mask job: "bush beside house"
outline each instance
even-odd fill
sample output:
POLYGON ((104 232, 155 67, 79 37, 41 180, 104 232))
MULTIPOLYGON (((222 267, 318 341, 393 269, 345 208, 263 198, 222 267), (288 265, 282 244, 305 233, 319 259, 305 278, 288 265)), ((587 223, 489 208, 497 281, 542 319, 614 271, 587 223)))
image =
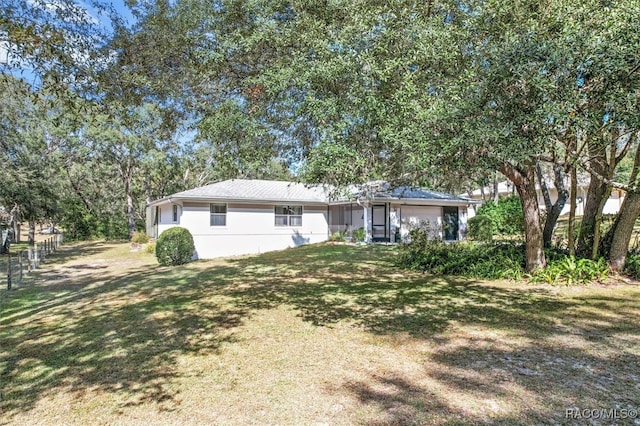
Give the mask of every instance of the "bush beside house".
POLYGON ((171 265, 179 265, 187 263, 192 260, 195 251, 195 247, 192 235, 186 228, 178 227, 174 227, 168 229, 161 234, 158 239, 155 246, 155 251, 159 264, 164 266, 171 265))

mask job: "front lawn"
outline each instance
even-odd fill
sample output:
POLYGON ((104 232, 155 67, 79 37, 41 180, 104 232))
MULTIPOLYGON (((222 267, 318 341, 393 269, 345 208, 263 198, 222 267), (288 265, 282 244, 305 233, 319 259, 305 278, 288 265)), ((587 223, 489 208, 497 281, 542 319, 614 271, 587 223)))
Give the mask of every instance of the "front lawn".
MULTIPOLYGON (((574 424, 586 421, 566 418, 567 410, 637 409, 640 403, 640 285, 553 287, 517 282, 479 282, 452 277, 434 277, 398 269, 393 264, 395 248, 388 246, 315 245, 244 258, 196 262, 180 267, 159 267, 151 254, 131 251, 127 244, 85 243, 65 246, 32 278, 16 291, 0 290, 0 424, 177 424, 468 424, 493 422, 499 424, 574 424)), ((635 424, 628 417, 604 423, 635 424)))

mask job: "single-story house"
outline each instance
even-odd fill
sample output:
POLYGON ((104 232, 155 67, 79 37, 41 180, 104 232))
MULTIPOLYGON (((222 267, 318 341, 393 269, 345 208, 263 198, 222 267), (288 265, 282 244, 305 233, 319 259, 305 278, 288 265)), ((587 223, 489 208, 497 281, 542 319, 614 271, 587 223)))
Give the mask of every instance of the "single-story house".
POLYGON ((467 208, 473 201, 463 197, 417 188, 392 188, 380 183, 368 187, 367 192, 355 187, 347 191, 348 195, 337 196, 331 187, 320 185, 309 186, 299 183, 279 181, 233 179, 177 193, 150 203, 147 209, 147 235, 156 239, 164 230, 176 226, 187 228, 193 236, 196 249, 195 258, 209 258, 258 253, 325 241, 335 232, 349 232, 363 227, 367 241, 394 242, 407 235, 412 226, 427 220, 436 234, 447 240, 457 240, 463 238, 466 230, 467 208))
MULTIPOLYGON (((625 190, 613 189, 603 208, 603 214, 617 214, 624 200, 626 194, 625 190)), ((577 192, 576 215, 581 216, 583 215, 589 184, 588 180, 579 182, 577 188, 577 192)), ((492 190, 491 186, 480 189, 476 189, 469 194, 462 195, 479 202, 485 201, 489 196, 492 190)), ((508 181, 502 181, 498 183, 498 196, 518 195, 512 183, 508 181)), ((547 210, 540 185, 536 184, 537 197, 540 210, 547 210)), ((552 183, 548 183, 549 195, 552 203, 555 203, 558 198, 558 191, 552 183)), ((568 200, 564 206, 561 215, 569 214, 570 206, 568 200)), ((470 214, 472 218, 476 212, 471 209, 470 214)), ((567 183, 567 188, 569 188, 569 183, 567 183)))

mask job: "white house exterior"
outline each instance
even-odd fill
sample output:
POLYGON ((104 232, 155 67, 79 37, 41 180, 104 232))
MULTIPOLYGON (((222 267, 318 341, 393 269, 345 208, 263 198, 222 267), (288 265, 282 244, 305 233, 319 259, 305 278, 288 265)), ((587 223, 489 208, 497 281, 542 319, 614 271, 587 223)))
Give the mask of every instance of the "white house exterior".
POLYGON ((466 229, 468 199, 421 189, 397 189, 393 191, 380 191, 366 198, 354 192, 353 197, 331 198, 331 189, 324 186, 308 186, 298 183, 262 180, 237 180, 225 181, 174 194, 149 204, 147 211, 147 234, 155 239, 166 229, 176 226, 187 228, 193 236, 196 249, 194 257, 203 259, 265 252, 325 241, 336 231, 349 232, 359 228, 364 228, 369 240, 394 242, 399 237, 407 234, 411 226, 427 219, 436 232, 445 239, 461 239, 466 229))

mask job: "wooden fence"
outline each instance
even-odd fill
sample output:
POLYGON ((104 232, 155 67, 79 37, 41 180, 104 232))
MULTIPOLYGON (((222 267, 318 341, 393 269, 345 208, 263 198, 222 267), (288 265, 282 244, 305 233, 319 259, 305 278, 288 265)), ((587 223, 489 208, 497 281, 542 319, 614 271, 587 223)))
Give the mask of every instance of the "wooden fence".
POLYGON ((11 252, 2 259, 5 262, 0 262, 0 265, 5 266, 2 268, 6 273, 7 290, 11 290, 14 285, 18 285, 22 283, 26 275, 33 270, 37 269, 46 259, 50 254, 56 251, 63 241, 63 234, 55 234, 43 241, 35 243, 33 247, 14 253, 11 252))

